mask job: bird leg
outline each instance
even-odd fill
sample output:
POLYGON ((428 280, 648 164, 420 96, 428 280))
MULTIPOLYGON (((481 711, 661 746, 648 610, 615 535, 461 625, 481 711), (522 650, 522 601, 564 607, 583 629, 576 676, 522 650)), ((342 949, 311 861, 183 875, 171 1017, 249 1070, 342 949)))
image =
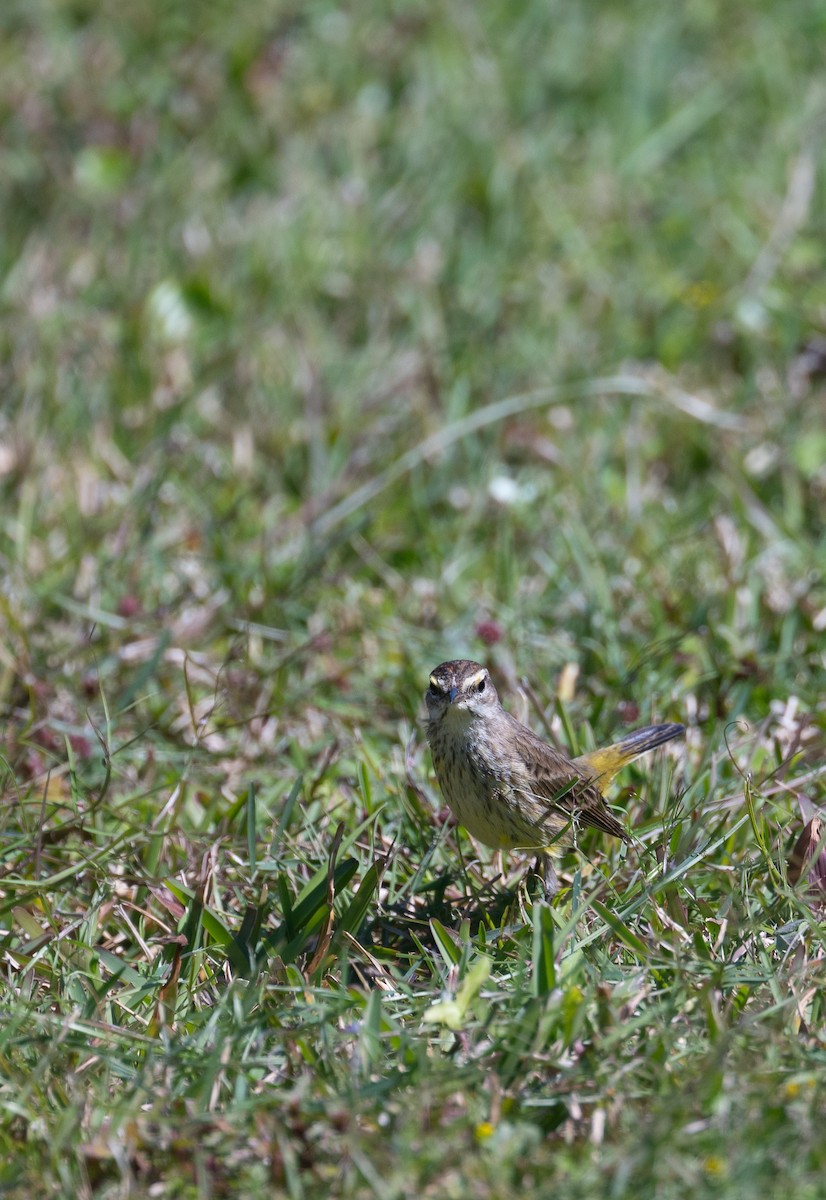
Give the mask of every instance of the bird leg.
POLYGON ((542 879, 544 888, 546 901, 550 902, 559 889, 560 883, 551 856, 547 854, 542 853, 537 856, 534 868, 535 872, 542 879))

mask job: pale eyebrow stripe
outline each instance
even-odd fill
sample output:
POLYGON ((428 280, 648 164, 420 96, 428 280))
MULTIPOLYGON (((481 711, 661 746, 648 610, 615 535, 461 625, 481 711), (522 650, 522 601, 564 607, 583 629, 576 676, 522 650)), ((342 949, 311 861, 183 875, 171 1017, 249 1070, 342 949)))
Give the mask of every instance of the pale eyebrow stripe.
POLYGON ((480 681, 486 677, 487 672, 483 669, 467 679, 464 684, 464 689, 467 689, 480 681))
POLYGON ((430 685, 435 691, 442 692, 445 690, 441 683, 438 681, 434 675, 431 675, 429 679, 430 685))

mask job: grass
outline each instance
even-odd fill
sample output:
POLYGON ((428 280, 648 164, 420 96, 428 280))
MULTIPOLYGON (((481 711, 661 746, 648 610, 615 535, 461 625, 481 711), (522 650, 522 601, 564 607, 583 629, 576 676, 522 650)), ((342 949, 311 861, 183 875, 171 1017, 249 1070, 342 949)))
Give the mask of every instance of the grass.
POLYGON ((826 447, 822 418, 824 312, 821 52, 826 8, 814 0, 712 6, 500 4, 213 4, 194 21, 189 4, 6 3, 0 41, 2 326, 0 688, 3 722, 0 866, 0 1190, 11 1197, 494 1196, 817 1197, 824 1173, 823 895, 785 866, 812 806, 823 805, 826 447), (505 871, 445 819, 422 741, 420 697, 434 664, 462 654, 487 661, 509 706, 563 746, 580 751, 654 718, 687 723, 686 746, 634 765, 613 798, 640 840, 629 852, 594 835, 561 862, 562 891, 548 906, 514 857, 505 871))

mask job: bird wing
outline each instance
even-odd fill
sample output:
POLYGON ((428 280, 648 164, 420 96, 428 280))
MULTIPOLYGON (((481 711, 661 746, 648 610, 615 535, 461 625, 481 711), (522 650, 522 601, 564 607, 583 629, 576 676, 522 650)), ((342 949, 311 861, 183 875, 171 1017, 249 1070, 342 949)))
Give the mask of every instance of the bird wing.
POLYGON ((572 818, 573 822, 588 825, 627 841, 627 833, 608 809, 599 788, 592 777, 566 756, 545 743, 526 727, 514 721, 517 726, 516 735, 519 759, 531 782, 530 793, 539 811, 531 814, 536 824, 541 826, 543 815, 547 817, 552 812, 564 814, 572 818))

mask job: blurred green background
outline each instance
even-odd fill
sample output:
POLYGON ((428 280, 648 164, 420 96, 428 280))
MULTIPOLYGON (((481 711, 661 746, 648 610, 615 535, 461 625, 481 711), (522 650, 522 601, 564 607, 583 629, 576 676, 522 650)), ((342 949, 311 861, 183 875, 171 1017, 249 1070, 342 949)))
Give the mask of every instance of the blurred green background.
POLYGON ((111 610, 127 595, 147 614, 188 604, 194 573, 219 610, 298 633, 315 614, 355 674, 363 669, 365 648, 330 607, 352 609, 393 659, 411 653, 420 674, 438 654, 471 649, 476 615, 496 615, 521 667, 536 650, 548 670, 592 636, 640 645, 664 616, 678 634, 724 617, 747 563, 760 575, 739 653, 776 649, 769 627, 757 628, 770 585, 823 609, 826 593, 811 594, 806 538, 817 542, 823 521, 824 430, 819 357, 802 362, 801 351, 824 332, 823 191, 816 174, 825 113, 820 51, 824 5, 682 6, 574 4, 210 5, 194 24, 190 5, 45 3, 6 8, 3 71, 3 309, 8 559, 20 569, 30 617, 45 617, 58 593, 111 610), (461 436, 462 422, 486 405, 548 387, 550 401, 461 436), (436 441, 343 519, 327 520, 335 505, 435 435, 436 441), (632 375, 648 395, 586 394, 594 378, 632 375), (719 416, 687 421, 679 390, 698 394, 719 416), (731 518, 739 553, 713 524, 731 518))

